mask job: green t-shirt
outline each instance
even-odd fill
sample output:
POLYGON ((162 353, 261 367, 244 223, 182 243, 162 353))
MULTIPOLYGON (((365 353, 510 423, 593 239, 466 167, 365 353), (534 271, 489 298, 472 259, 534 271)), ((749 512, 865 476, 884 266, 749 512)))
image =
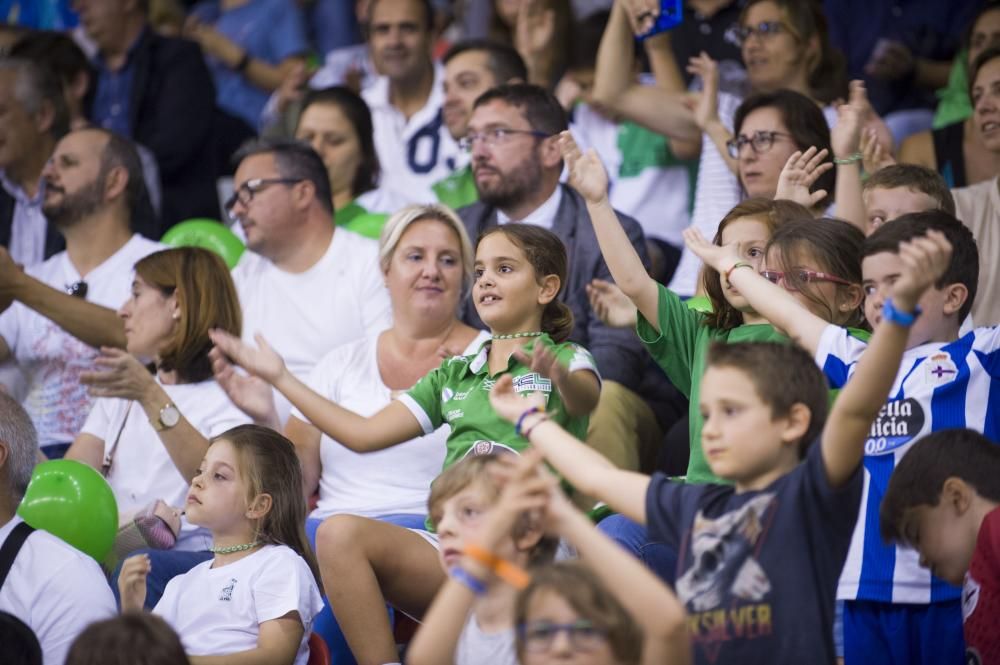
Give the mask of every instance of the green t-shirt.
POLYGON ((355 200, 335 212, 335 222, 338 227, 345 228, 366 237, 378 240, 382 229, 389 215, 384 213, 370 213, 355 200))
POLYGON ((471 168, 467 165, 432 185, 432 189, 440 202, 453 209, 457 209, 477 202, 479 198, 471 168))
POLYGON ((962 121, 971 116, 973 111, 969 93, 968 70, 966 64, 967 50, 963 50, 955 57, 947 85, 935 92, 939 100, 933 122, 933 128, 937 129, 956 122, 962 121))
POLYGON ((637 328, 638 336, 677 389, 689 398, 689 420, 690 456, 686 479, 692 483, 726 483, 713 474, 705 458, 700 442, 703 421, 699 408, 700 384, 704 371, 708 347, 714 342, 787 341, 786 337, 780 334, 769 324, 743 325, 727 331, 713 329, 704 324, 705 314, 690 309, 676 294, 659 284, 658 315, 659 333, 640 313, 637 328))
MULTIPOLYGON (((496 414, 489 402, 489 393, 500 374, 511 374, 515 392, 524 393, 539 391, 547 394, 547 411, 552 419, 577 438, 585 439, 589 420, 587 416, 568 416, 557 390, 553 390, 552 382, 511 357, 506 371, 490 376, 488 366, 488 353, 491 342, 487 340, 475 355, 451 357, 426 375, 412 388, 398 398, 418 420, 425 434, 429 434, 446 422, 450 425, 444 469, 467 455, 522 451, 530 445, 528 441, 514 432, 514 425, 496 414)), ((523 350, 530 352, 536 344, 543 344, 553 350, 558 360, 571 371, 589 370, 597 374, 596 364, 591 354, 581 346, 568 342, 556 344, 546 334, 527 343, 523 350)))

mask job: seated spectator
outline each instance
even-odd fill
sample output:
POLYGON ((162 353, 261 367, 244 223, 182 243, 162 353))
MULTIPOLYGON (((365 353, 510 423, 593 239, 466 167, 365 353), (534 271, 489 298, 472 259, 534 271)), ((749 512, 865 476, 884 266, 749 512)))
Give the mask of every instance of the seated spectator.
POLYGON ((492 41, 509 45, 516 49, 526 65, 528 73, 527 82, 552 90, 565 72, 573 36, 573 15, 570 3, 560 0, 523 0, 515 3, 505 0, 492 0, 494 12, 488 35, 492 41))
POLYGON ((407 204, 407 197, 395 191, 386 183, 381 183, 379 161, 375 150, 371 114, 364 100, 345 86, 307 92, 295 132, 295 138, 310 144, 322 159, 330 178, 335 222, 337 226, 374 239, 378 238, 387 217, 407 204))
POLYGON ((175 631, 160 617, 147 613, 129 612, 116 617, 93 623, 80 633, 72 645, 67 656, 66 665, 188 665, 188 658, 175 631))
POLYGON ((870 175, 862 184, 862 195, 868 223, 868 233, 872 232, 883 224, 905 214, 938 209, 955 216, 955 200, 944 179, 932 170, 923 166, 902 163, 888 166, 870 175))
POLYGON ((97 45, 95 91, 90 117, 94 124, 121 134, 148 148, 156 158, 162 184, 163 204, 159 233, 180 221, 196 217, 215 217, 219 214, 215 182, 217 168, 213 138, 215 95, 211 77, 197 46, 187 41, 160 36, 150 29, 145 12, 145 3, 128 0, 77 0, 75 4, 85 33, 97 45))
POLYGON ((270 94, 296 69, 303 65, 308 48, 302 11, 297 3, 280 0, 202 0, 191 9, 183 35, 200 45, 215 84, 216 104, 220 109, 244 122, 252 134, 259 127, 260 116, 270 94))
MULTIPOLYGON (((976 326, 1000 325, 1000 263, 991 259, 1000 255, 1000 173, 995 173, 993 179, 970 186, 953 190, 957 217, 972 230, 982 257, 990 257, 980 262, 979 284, 980 293, 972 308, 972 320, 976 326)), ((971 95, 975 110, 973 120, 980 130, 984 146, 994 154, 1000 156, 1000 48, 994 47, 983 52, 972 65, 971 95)))
MULTIPOLYGON (((103 349, 90 370, 80 374, 80 380, 97 399, 65 457, 82 461, 104 472, 118 502, 120 523, 127 524, 136 512, 159 499, 179 510, 184 507, 188 486, 205 454, 209 438, 249 420, 232 402, 212 377, 208 331, 217 327, 238 335, 241 330, 241 315, 234 285, 222 259, 208 250, 185 247, 154 252, 136 263, 131 297, 119 309, 127 340, 125 349, 103 349), (155 375, 146 365, 155 366, 155 375)), ((163 583, 173 575, 172 557, 186 564, 194 557, 208 558, 209 534, 184 520, 174 551, 158 551, 157 582, 163 583)))
MULTIPOLYGON (((901 143, 898 157, 900 162, 918 164, 937 171, 952 188, 964 187, 991 179, 1000 171, 1000 156, 989 150, 972 113, 971 102, 969 106, 969 113, 959 120, 935 129, 914 134, 901 143)), ((1000 2, 987 2, 975 18, 967 37, 966 59, 963 65, 967 71, 985 49, 1000 45, 1000 2)), ((969 94, 968 76, 966 76, 966 84, 961 91, 968 101, 969 94)))
POLYGON ((0 62, 0 97, 5 107, 0 115, 0 233, 0 245, 6 248, 15 262, 29 266, 39 263, 65 248, 65 242, 56 228, 48 223, 42 209, 45 192, 42 177, 42 170, 52 154, 56 144, 69 129, 69 115, 59 81, 54 74, 40 65, 24 59, 2 58, 0 62))
MULTIPOLYGON (((34 428, 25 411, 9 396, 0 393, 0 547, 15 539, 22 540, 9 570, 0 570, 0 612, 12 613, 32 630, 41 646, 45 664, 63 664, 71 643, 89 623, 114 616, 117 608, 103 572, 93 559, 45 531, 33 529, 14 514, 31 478, 36 459, 38 444, 34 428)), ((4 659, 5 663, 20 663, 24 661, 4 659)), ((0 644, 7 647, 7 639, 0 639, 0 644)))
POLYGON ((136 234, 132 224, 147 206, 139 157, 129 141, 100 128, 72 131, 59 142, 43 173, 45 190, 43 212, 48 221, 64 237, 67 249, 22 272, 6 251, 0 249, 0 297, 10 305, 0 316, 0 359, 15 358, 25 375, 28 390, 23 402, 38 431, 42 452, 51 457, 61 457, 81 428, 93 401, 79 381, 81 373, 89 368, 101 346, 120 347, 126 345, 122 325, 114 310, 128 298, 131 268, 141 258, 163 247, 136 234))

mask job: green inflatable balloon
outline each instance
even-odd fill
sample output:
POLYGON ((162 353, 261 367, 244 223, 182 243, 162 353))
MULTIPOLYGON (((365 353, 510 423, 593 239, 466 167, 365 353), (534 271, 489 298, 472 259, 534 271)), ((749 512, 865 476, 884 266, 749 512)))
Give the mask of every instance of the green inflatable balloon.
POLYGON ((36 466, 17 513, 26 522, 35 528, 45 530, 92 557, 100 564, 106 560, 112 549, 118 526, 118 508, 113 492, 107 482, 95 469, 79 461, 61 459, 45 462, 36 466))
POLYGON ((198 247, 210 250, 221 256, 230 269, 236 266, 245 250, 244 243, 227 227, 218 221, 206 218, 183 221, 172 227, 161 237, 161 242, 172 247, 191 246, 198 247))

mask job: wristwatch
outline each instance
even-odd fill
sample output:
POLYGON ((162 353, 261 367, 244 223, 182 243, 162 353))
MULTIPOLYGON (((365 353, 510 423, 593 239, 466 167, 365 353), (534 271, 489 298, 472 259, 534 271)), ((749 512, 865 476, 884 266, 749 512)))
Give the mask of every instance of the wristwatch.
POLYGON ((157 420, 150 422, 154 429, 158 432, 170 429, 177 425, 180 420, 181 415, 178 409, 172 402, 168 402, 159 412, 157 420))

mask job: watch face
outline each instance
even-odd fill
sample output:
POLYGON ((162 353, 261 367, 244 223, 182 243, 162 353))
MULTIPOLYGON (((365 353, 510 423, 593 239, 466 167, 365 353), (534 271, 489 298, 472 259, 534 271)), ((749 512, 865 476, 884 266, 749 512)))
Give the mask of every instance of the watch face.
POLYGON ((170 404, 163 408, 160 413, 160 420, 163 426, 168 428, 176 425, 180 419, 180 412, 174 405, 170 404))

